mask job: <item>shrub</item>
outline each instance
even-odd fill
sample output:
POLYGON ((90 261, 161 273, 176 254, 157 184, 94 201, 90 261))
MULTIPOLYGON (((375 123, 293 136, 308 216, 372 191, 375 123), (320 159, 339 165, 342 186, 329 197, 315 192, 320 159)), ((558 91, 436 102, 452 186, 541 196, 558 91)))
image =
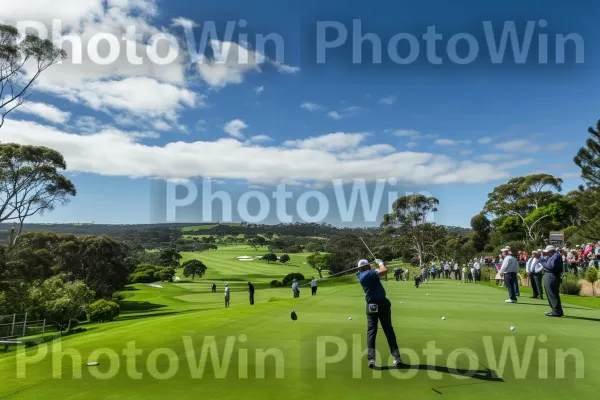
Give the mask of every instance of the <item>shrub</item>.
POLYGON ((109 322, 111 321, 120 314, 120 307, 117 303, 100 299, 90 305, 88 310, 89 316, 91 322, 109 322))
POLYGON ((175 269, 171 267, 166 267, 158 271, 158 276, 162 282, 173 282, 173 279, 176 273, 175 269))
POLYGON ((592 267, 587 270, 586 274, 585 279, 592 284, 592 295, 596 296, 595 288, 595 284, 598 280, 599 278, 597 269, 592 267))
POLYGON ((112 297, 112 301, 114 302, 118 302, 122 301, 127 298, 131 297, 134 295, 133 293, 125 292, 118 291, 118 292, 113 293, 112 297))
POLYGON ((290 256, 287 254, 283 254, 280 258, 280 262, 285 264, 286 263, 290 261, 290 256))
POLYGON ((282 281, 282 285, 285 286, 291 285, 293 280, 295 279, 300 282, 301 281, 305 280, 305 278, 302 274, 298 273, 290 273, 284 277, 282 281))
POLYGON ((562 294, 573 295, 579 295, 581 291, 582 285, 578 282, 575 280, 564 280, 560 287, 560 293, 562 294))
POLYGON ((277 287, 281 286, 281 282, 278 281, 278 280, 274 280, 270 282, 269 286, 273 288, 273 287, 277 287))

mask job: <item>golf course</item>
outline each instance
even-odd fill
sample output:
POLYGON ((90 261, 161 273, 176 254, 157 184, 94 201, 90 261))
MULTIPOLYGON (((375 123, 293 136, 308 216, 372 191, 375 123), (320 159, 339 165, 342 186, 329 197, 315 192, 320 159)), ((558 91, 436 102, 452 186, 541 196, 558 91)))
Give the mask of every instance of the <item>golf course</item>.
POLYGON ((265 398, 307 399, 322 398, 363 399, 376 393, 378 398, 447 399, 594 399, 598 394, 600 324, 600 309, 565 303, 565 319, 546 318, 547 303, 522 294, 519 304, 505 304, 506 292, 486 285, 462 283, 441 278, 415 288, 412 282, 383 281, 392 306, 393 322, 405 366, 395 369, 382 330, 377 337, 377 366, 373 371, 366 366, 366 322, 364 293, 353 276, 321 280, 316 296, 311 296, 309 287, 301 287, 300 299, 292 298, 291 288, 269 288, 269 282, 296 271, 310 277, 317 274, 304 262, 309 253, 293 254, 288 265, 257 260, 240 262, 236 257, 264 254, 248 246, 223 246, 215 251, 182 254, 183 261, 199 257, 208 268, 203 279, 178 279, 171 283, 160 282, 155 286, 137 284, 126 287, 130 296, 121 302, 121 315, 113 322, 82 325, 87 331, 33 347, 0 355, 0 399, 93 399, 205 398, 216 399, 265 398), (247 281, 256 284, 256 305, 248 305, 247 281), (231 286, 231 308, 223 308, 223 284, 231 286), (289 316, 293 309, 299 318, 294 321, 289 316), (210 292, 212 283, 217 284, 217 293, 210 292))

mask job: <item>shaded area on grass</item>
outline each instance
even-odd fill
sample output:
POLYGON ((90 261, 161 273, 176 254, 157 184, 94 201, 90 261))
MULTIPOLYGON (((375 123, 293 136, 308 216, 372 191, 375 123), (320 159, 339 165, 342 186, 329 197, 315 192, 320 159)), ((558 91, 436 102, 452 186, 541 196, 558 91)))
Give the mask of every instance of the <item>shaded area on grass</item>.
POLYGON ((435 371, 441 373, 457 376, 467 377, 478 380, 482 380, 492 382, 505 382, 502 378, 498 377, 495 371, 489 369, 475 370, 455 369, 447 367, 423 364, 414 365, 404 364, 400 367, 392 366, 374 367, 375 370, 381 371, 398 369, 401 370, 413 370, 415 369, 423 371, 435 371))

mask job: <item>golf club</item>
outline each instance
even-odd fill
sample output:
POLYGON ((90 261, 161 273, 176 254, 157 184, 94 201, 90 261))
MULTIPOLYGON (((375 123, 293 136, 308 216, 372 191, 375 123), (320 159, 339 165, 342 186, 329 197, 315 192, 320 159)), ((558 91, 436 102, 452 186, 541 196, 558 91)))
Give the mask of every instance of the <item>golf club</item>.
POLYGON ((374 259, 377 259, 370 249, 366 243, 362 238, 363 237, 359 237, 359 238, 365 246, 371 255, 374 259))

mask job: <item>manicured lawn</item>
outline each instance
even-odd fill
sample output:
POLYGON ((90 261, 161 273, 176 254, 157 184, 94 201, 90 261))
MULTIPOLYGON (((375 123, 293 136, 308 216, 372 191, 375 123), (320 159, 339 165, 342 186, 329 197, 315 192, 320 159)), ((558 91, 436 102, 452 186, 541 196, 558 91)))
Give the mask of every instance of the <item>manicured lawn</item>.
MULTIPOLYGON (((26 366, 17 363, 15 353, 0 357, 0 398, 15 399, 291 399, 451 399, 455 400, 508 399, 592 399, 598 396, 597 380, 600 375, 600 310, 566 305, 567 319, 546 318, 547 302, 528 299, 517 305, 504 304, 506 293, 491 287, 441 279, 414 289, 412 282, 383 282, 393 305, 393 322, 405 362, 414 368, 373 371, 367 368, 364 354, 366 321, 364 294, 353 276, 321 283, 317 296, 311 297, 309 288, 301 288, 301 298, 293 300, 290 288, 257 289, 255 306, 248 305, 245 282, 249 279, 261 285, 290 271, 314 274, 303 262, 303 255, 291 255, 293 265, 267 264, 260 261, 237 262, 235 256, 260 254, 266 252, 235 248, 185 255, 186 260, 197 256, 209 267, 207 277, 194 282, 162 283, 162 289, 135 284, 130 292, 135 294, 125 302, 123 316, 111 323, 87 325, 88 331, 63 340, 62 347, 76 352, 82 358, 74 363, 65 355, 60 370, 53 362, 50 354, 26 366), (556 357, 556 350, 581 352, 583 367, 578 378, 575 356, 567 357, 565 362, 556 357), (129 343, 141 352, 134 370, 122 353, 129 343), (222 286, 226 282, 232 284, 231 309, 223 308, 222 286), (115 360, 91 354, 102 347, 115 351, 115 360), (513 340, 516 347, 515 353, 503 358, 501 348, 510 345, 513 340), (215 365, 209 355, 213 337, 219 359, 215 365), (434 345, 441 353, 427 357, 423 351, 434 345), (208 289, 211 281, 218 282, 219 292, 213 295, 208 289), (73 366, 82 371, 81 379, 73 379, 73 366), (93 374, 112 372, 112 378, 100 379, 93 374), (299 319, 293 322, 288 315, 293 308, 299 319), (87 361, 100 361, 97 367, 84 366, 87 361), (53 371, 63 371, 62 379, 53 378, 53 371), (523 369, 512 362, 525 360, 523 369), (261 351, 268 353, 263 367, 261 351), (559 378, 564 363, 565 377, 559 378), (203 349, 207 358, 200 362, 203 349), (17 370, 26 377, 18 379, 17 370), (471 377, 459 379, 461 373, 471 377)), ((389 353, 383 333, 380 329, 377 344, 381 354, 377 364, 389 366, 389 353)), ((25 354, 34 357, 39 348, 25 354)))

